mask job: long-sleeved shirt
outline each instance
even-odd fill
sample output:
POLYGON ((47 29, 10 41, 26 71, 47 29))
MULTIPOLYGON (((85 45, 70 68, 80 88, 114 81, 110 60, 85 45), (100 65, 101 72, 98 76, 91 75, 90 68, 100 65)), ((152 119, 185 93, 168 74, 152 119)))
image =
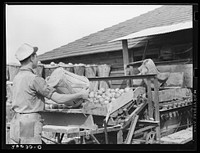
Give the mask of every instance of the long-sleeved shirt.
POLYGON ((15 112, 22 113, 28 113, 39 112, 44 110, 44 101, 45 103, 44 97, 50 99, 52 95, 55 90, 53 87, 48 86, 46 82, 43 78, 36 75, 33 70, 30 66, 23 66, 15 77, 13 81, 13 91, 12 108, 15 112))

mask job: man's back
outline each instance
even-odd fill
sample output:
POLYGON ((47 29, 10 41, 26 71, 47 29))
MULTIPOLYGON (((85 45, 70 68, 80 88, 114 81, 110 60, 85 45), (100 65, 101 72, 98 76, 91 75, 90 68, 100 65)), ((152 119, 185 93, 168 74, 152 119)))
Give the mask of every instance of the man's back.
POLYGON ((15 111, 21 113, 29 113, 41 111, 44 109, 44 98, 40 95, 38 94, 34 88, 34 80, 36 76, 35 73, 34 75, 30 69, 20 69, 19 73, 16 76, 13 81, 13 100, 12 107, 14 110, 15 111))

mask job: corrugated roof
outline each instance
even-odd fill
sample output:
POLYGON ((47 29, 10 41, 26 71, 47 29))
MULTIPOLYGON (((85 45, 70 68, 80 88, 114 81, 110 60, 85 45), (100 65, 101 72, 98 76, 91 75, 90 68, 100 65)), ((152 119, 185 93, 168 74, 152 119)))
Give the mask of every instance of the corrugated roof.
POLYGON ((137 38, 146 36, 150 36, 155 35, 168 33, 181 30, 189 29, 193 27, 192 25, 192 21, 188 21, 188 22, 179 23, 165 26, 162 26, 150 28, 145 29, 135 33, 130 34, 126 36, 122 37, 109 41, 110 42, 112 42, 122 40, 137 38))
MULTIPOLYGON (((180 23, 188 21, 192 21, 192 5, 165 5, 152 11, 146 13, 139 16, 113 26, 87 36, 70 43, 38 56, 39 60, 41 61, 57 59, 66 57, 96 53, 103 52, 121 50, 122 46, 120 41, 112 42, 108 42, 110 41, 130 34, 133 33, 149 28, 164 26, 180 23)), ((132 40, 128 40, 130 48, 134 46, 136 41, 132 40)))

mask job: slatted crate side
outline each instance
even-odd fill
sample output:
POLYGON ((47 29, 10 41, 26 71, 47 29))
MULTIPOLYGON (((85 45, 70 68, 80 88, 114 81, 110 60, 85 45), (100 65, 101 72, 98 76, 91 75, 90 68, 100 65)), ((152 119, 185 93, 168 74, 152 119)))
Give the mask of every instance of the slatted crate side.
MULTIPOLYGON (((127 84, 126 86, 126 80, 111 80, 111 87, 114 89, 119 88, 124 89, 122 88, 126 88, 127 84)), ((117 71, 112 71, 110 75, 110 77, 124 76, 124 70, 121 70, 117 71)))
POLYGON ((111 77, 120 76, 124 76, 124 70, 120 70, 118 71, 111 71, 110 76, 111 77))
POLYGON ((113 89, 117 89, 115 88, 123 89, 127 87, 126 83, 123 81, 120 83, 120 82, 116 84, 113 84, 112 82, 111 87, 113 89))
POLYGON ((78 75, 83 76, 85 75, 85 66, 77 66, 79 65, 75 66, 74 64, 74 73, 78 75))
MULTIPOLYGON (((97 72, 98 66, 96 65, 89 65, 91 66, 86 66, 85 69, 85 76, 88 78, 92 78, 97 76, 97 72)), ((90 84, 90 88, 89 86, 90 91, 97 91, 99 86, 99 82, 97 81, 91 81, 90 84)))
POLYGON ((123 63, 122 61, 119 61, 115 63, 111 63, 111 72, 114 71, 118 71, 123 70, 123 66, 124 68, 123 63))
POLYGON ((191 64, 185 64, 181 63, 183 64, 178 64, 158 65, 157 68, 160 72, 184 72, 184 86, 192 88, 193 86, 193 65, 191 64))

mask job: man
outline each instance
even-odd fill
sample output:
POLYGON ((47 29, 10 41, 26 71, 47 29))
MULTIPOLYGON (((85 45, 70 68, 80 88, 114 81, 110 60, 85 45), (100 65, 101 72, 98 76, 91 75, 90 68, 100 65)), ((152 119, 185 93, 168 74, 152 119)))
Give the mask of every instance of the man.
POLYGON ((81 98, 86 99, 88 96, 89 90, 83 89, 81 92, 73 94, 60 94, 54 91, 56 90, 48 85, 43 78, 35 75, 33 69, 37 67, 38 60, 36 53, 38 49, 37 47, 33 47, 28 44, 23 44, 16 52, 15 57, 20 61, 21 65, 20 71, 18 73, 15 77, 13 81, 13 91, 12 108, 15 113, 11 121, 10 132, 11 144, 42 144, 41 136, 42 128, 42 121, 43 121, 41 117, 40 112, 44 110, 44 98, 52 99, 54 101, 60 104, 77 105, 72 102, 76 99, 81 98))

